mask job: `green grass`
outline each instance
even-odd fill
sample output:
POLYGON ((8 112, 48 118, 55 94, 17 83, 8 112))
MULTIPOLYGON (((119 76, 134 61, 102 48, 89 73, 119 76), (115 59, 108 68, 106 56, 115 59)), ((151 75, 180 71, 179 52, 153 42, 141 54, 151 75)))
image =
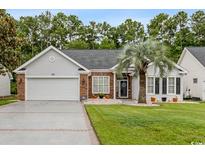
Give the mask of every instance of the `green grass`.
POLYGON ((101 144, 145 144, 151 145, 166 144, 170 145, 174 144, 182 144, 201 143, 205 143, 205 102, 200 104, 162 104, 158 107, 141 107, 137 106, 115 105, 86 105, 86 109, 99 139, 101 144))
POLYGON ((7 104, 16 102, 16 97, 14 96, 8 96, 10 97, 0 98, 0 106, 5 105, 7 104))

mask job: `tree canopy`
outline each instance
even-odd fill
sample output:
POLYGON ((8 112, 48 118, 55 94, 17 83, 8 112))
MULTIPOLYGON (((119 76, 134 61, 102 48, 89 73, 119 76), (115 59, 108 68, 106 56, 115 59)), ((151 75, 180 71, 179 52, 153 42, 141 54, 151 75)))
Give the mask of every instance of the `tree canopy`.
POLYGON ((54 15, 50 12, 46 11, 39 15, 33 16, 23 16, 16 20, 5 11, 7 10, 0 10, 0 28, 1 34, 0 41, 1 59, 0 63, 11 70, 13 65, 17 66, 26 61, 50 45, 54 46, 61 49, 118 49, 122 48, 126 45, 135 43, 136 44, 151 38, 160 42, 168 47, 166 54, 171 60, 177 61, 184 47, 189 46, 205 46, 205 15, 204 11, 197 11, 190 16, 184 11, 180 11, 174 15, 172 15, 161 13, 155 16, 147 25, 143 25, 140 21, 136 21, 132 19, 128 19, 116 26, 111 25, 105 21, 99 23, 95 21, 90 21, 89 24, 85 24, 75 15, 67 15, 61 12, 54 15), (19 51, 20 55, 20 63, 18 63, 15 58, 11 60, 10 58, 16 57, 16 51, 19 51))
POLYGON ((18 46, 18 44, 20 41, 17 36, 16 33, 16 27, 15 20, 8 14, 7 14, 5 10, 0 10, 0 74, 4 74, 3 75, 7 72, 12 72, 12 71, 18 64, 18 54, 15 50, 18 46))

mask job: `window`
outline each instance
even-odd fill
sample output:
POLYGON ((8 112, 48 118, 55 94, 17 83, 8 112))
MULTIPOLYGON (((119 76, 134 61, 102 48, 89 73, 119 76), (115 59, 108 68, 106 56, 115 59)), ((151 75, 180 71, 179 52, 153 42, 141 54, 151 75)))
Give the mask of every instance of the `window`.
POLYGON ((154 77, 148 77, 148 87, 147 92, 150 93, 154 93, 154 77))
POLYGON ((163 78, 162 81, 162 94, 167 94, 167 78, 163 78))
POLYGON ((175 78, 173 77, 169 77, 168 80, 168 93, 173 94, 175 93, 175 78))
POLYGON ((193 83, 196 84, 198 83, 198 78, 193 78, 193 83))
POLYGON ((92 87, 92 92, 95 93, 101 93, 108 94, 110 92, 109 83, 109 76, 93 76, 92 81, 93 82, 92 87))
POLYGON ((160 84, 159 86, 160 79, 159 78, 155 78, 155 94, 159 94, 159 89, 160 87, 159 88, 160 84))
POLYGON ((176 78, 176 94, 180 94, 181 88, 181 79, 180 78, 176 78))

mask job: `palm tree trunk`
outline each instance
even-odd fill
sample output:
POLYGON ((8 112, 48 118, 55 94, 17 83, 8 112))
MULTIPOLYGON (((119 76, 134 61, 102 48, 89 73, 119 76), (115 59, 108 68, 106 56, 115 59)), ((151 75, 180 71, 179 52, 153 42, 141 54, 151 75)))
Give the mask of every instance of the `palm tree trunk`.
POLYGON ((145 71, 141 70, 139 73, 139 77, 140 83, 139 82, 140 86, 138 100, 139 103, 146 103, 146 80, 145 71))

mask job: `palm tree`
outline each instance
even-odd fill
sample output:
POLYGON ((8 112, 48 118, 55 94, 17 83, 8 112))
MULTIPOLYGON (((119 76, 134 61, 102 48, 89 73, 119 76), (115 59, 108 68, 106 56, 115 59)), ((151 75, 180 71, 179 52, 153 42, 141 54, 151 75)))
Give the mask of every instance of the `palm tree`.
POLYGON ((119 58, 118 64, 116 70, 118 75, 122 74, 123 71, 128 71, 129 68, 132 68, 134 71, 134 75, 139 77, 140 82, 139 83, 140 85, 138 102, 141 103, 146 103, 146 74, 148 67, 151 63, 155 65, 155 71, 157 67, 159 69, 160 77, 166 76, 165 75, 165 74, 173 69, 174 63, 165 56, 166 48, 165 46, 158 42, 152 40, 148 40, 144 42, 140 42, 139 44, 134 44, 126 46, 119 58))

